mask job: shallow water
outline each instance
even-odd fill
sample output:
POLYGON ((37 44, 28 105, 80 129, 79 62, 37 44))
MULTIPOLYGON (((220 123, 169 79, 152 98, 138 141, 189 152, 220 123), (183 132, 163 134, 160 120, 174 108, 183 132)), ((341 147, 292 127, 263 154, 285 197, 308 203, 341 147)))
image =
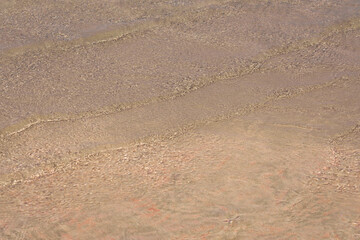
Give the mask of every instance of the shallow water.
POLYGON ((219 1, 85 1, 55 3, 30 1, 5 1, 1 3, 0 17, 5 27, 0 29, 1 62, 0 73, 0 239, 297 239, 360 239, 360 121, 360 14, 360 3, 356 1, 219 1))

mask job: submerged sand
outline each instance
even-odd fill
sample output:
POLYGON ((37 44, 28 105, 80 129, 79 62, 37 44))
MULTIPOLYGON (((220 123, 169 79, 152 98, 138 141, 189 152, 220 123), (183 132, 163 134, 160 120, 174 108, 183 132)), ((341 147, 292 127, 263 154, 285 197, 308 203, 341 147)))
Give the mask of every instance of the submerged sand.
POLYGON ((0 3, 0 172, 0 239, 306 239, 360 239, 360 2, 356 0, 316 0, 295 1, 275 0, 131 1, 15 1, 5 0, 0 3))

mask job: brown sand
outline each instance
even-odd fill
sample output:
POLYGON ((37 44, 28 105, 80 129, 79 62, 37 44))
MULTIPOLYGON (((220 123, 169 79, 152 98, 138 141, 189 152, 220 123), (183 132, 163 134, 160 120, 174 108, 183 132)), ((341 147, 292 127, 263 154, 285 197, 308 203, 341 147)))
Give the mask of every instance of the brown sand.
POLYGON ((0 8, 0 239, 273 239, 360 239, 360 1, 356 0, 201 0, 103 1, 1 0, 0 8))

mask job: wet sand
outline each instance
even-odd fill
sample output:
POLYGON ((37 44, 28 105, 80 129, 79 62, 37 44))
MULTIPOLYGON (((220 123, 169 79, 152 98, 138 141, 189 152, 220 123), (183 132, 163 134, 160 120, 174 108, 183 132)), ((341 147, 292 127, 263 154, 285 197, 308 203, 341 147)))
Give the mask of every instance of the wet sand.
POLYGON ((0 239, 307 239, 360 239, 360 2, 356 0, 288 1, 284 0, 126 1, 15 1, 5 0, 0 3, 0 190, 0 239))

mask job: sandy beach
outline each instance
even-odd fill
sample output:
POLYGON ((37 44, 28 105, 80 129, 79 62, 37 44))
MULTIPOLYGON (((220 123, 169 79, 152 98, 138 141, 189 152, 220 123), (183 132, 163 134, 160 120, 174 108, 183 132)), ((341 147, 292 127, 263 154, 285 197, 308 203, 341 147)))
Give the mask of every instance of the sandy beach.
POLYGON ((115 0, 103 1, 1 0, 0 5, 0 239, 83 240, 231 239, 298 240, 360 240, 360 0, 170 0, 115 0))

